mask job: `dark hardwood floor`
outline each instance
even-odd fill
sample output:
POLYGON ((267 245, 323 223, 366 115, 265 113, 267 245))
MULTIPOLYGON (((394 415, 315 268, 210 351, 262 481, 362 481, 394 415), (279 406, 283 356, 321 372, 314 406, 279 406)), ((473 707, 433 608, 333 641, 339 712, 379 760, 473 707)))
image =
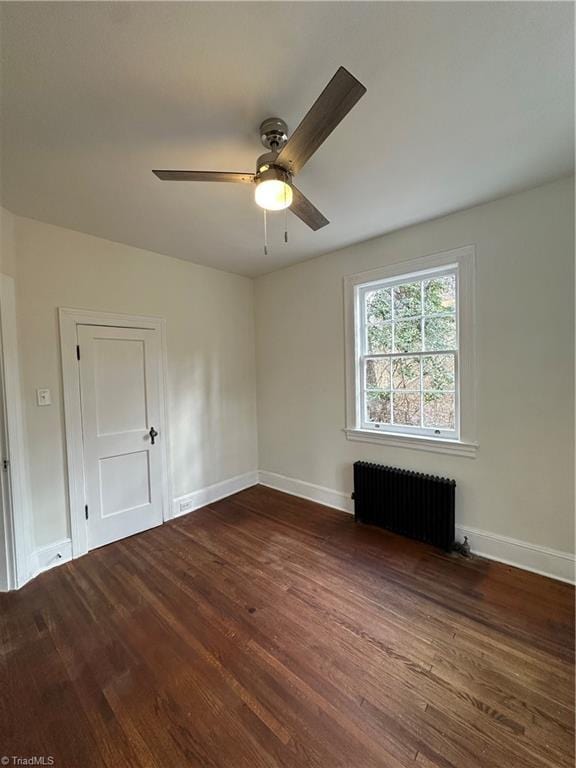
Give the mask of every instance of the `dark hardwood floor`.
POLYGON ((261 487, 255 487, 153 530, 108 546, 44 574, 18 592, 1 595, 1 669, 0 756, 53 756, 56 768, 122 767, 285 768, 571 768, 574 764, 573 589, 567 585, 488 561, 454 558, 379 530, 355 525, 351 516, 261 487))

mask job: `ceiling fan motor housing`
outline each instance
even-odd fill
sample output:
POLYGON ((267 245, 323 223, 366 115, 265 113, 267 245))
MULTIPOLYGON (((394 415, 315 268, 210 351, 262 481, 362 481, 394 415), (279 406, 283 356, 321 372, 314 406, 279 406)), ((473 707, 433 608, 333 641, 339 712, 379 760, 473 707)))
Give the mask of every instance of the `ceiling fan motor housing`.
MULTIPOLYGON (((256 165, 256 176, 263 180, 264 174, 274 171, 276 172, 275 178, 284 178, 289 176, 288 171, 278 164, 276 162, 278 152, 271 152, 265 153, 258 157, 256 165)), ((271 173, 268 178, 272 178, 271 173)))
POLYGON ((291 183, 291 175, 284 169, 279 166, 270 165, 259 166, 263 169, 257 172, 255 180, 257 184, 258 184, 264 181, 273 180, 277 180, 282 181, 290 185, 291 183))
POLYGON ((272 151, 279 152, 286 143, 288 139, 288 131, 286 123, 281 119, 275 117, 271 117, 263 121, 260 126, 260 132, 262 144, 268 149, 272 151))

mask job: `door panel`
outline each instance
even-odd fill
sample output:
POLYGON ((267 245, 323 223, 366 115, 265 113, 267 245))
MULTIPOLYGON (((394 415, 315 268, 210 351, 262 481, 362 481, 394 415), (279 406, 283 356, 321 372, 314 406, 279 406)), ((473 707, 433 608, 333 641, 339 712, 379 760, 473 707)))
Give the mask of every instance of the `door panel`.
POLYGON ((98 435, 115 434, 146 428, 147 419, 145 365, 145 342, 139 339, 116 339, 100 338, 94 340, 94 364, 97 422, 98 435), (117 398, 118 389, 132 393, 131 398, 117 398))
POLYGON ((102 518, 151 503, 150 472, 147 450, 123 455, 103 458, 99 460, 102 518))
POLYGON ((78 325, 78 339, 80 350, 80 380, 86 490, 88 509, 88 547, 95 548, 162 523, 162 459, 159 441, 163 438, 159 417, 159 373, 160 357, 159 334, 156 330, 78 325), (152 426, 160 433, 152 446, 149 433, 152 426))

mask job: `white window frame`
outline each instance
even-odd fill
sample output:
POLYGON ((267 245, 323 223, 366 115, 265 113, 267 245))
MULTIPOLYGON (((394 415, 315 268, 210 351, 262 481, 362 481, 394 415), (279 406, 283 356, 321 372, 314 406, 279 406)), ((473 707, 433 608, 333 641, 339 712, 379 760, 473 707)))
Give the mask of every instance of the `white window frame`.
POLYGON ((471 245, 409 261, 391 264, 377 269, 344 278, 346 341, 346 434, 348 439, 407 448, 430 450, 438 452, 474 457, 477 451, 476 424, 475 294, 474 285, 475 263, 475 247, 471 245), (438 436, 433 429, 388 424, 376 427, 365 421, 363 410, 364 371, 363 336, 365 332, 364 295, 378 285, 385 282, 387 286, 448 274, 456 274, 456 307, 457 325, 455 430, 442 430, 438 436))

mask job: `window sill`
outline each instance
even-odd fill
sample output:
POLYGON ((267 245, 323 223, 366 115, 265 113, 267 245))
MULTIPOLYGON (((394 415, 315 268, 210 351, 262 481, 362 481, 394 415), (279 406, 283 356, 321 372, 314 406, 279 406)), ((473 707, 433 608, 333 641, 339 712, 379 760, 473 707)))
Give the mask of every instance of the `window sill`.
POLYGON ((392 447, 426 451, 475 458, 478 450, 478 443, 432 438, 422 436, 394 434, 369 430, 346 428, 344 431, 348 440, 385 445, 392 447))

